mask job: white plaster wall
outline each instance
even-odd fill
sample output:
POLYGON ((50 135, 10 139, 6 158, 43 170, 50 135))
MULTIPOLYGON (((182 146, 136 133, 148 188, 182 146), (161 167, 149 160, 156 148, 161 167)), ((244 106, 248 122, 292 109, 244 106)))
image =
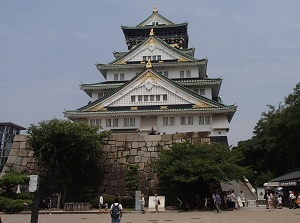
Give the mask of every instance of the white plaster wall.
POLYGON ((213 115, 212 117, 213 129, 225 129, 230 127, 230 125, 227 118, 225 114, 221 114, 219 115, 213 115))

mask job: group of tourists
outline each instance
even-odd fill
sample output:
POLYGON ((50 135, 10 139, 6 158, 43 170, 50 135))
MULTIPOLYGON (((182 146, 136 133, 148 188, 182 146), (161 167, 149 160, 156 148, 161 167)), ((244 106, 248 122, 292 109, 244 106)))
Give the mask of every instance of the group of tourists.
POLYGON ((266 208, 271 210, 276 208, 281 209, 282 209, 283 204, 291 209, 295 209, 300 207, 300 192, 296 195, 295 195, 294 191, 289 191, 287 196, 283 191, 266 191, 264 198, 266 199, 266 208))

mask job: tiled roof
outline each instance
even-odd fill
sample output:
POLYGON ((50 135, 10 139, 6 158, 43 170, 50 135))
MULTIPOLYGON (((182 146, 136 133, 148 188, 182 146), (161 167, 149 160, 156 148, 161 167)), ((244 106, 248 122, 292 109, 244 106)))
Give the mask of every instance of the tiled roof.
POLYGON ((271 180, 269 181, 272 182, 276 182, 287 181, 296 179, 300 179, 300 169, 290 172, 287 173, 271 180))
MULTIPOLYGON (((145 69, 141 74, 136 76, 131 80, 125 83, 108 94, 97 100, 89 104, 74 111, 66 111, 66 113, 70 113, 75 114, 85 113, 84 111, 89 108, 94 106, 100 103, 109 97, 118 92, 124 88, 132 82, 134 82, 137 78, 148 70, 150 70, 162 79, 163 79, 173 85, 190 95, 200 100, 208 103, 214 106, 216 107, 200 108, 180 108, 172 107, 173 110, 183 110, 181 109, 194 111, 199 110, 209 110, 213 111, 214 110, 218 111, 225 110, 223 111, 229 110, 234 113, 236 110, 237 106, 233 105, 228 106, 218 102, 214 101, 202 96, 195 93, 191 91, 187 88, 175 82, 160 74, 154 70, 150 69, 145 69)), ((150 106, 153 110, 150 111, 156 111, 155 106, 150 106)), ((134 112, 131 110, 121 110, 124 112, 134 112)), ((122 106, 119 108, 123 109, 126 107, 122 106)), ((172 111, 170 110, 168 109, 168 111, 172 111)), ((108 108, 109 106, 105 107, 108 108)), ((165 106, 167 105, 162 105, 165 106)), ((147 111, 149 110, 144 110, 147 111)))
MULTIPOLYGON (((183 50, 179 50, 171 46, 167 43, 156 36, 155 35, 151 36, 151 34, 149 37, 140 43, 135 47, 131 50, 130 50, 125 54, 119 57, 113 61, 107 64, 108 65, 114 65, 119 61, 120 61, 125 57, 131 53, 138 50, 140 46, 141 46, 145 43, 151 39, 153 39, 155 40, 169 49, 175 53, 176 53, 188 59, 193 62, 199 61, 192 56, 188 54, 186 54, 183 50)), ((177 65, 177 62, 176 63, 177 65)))

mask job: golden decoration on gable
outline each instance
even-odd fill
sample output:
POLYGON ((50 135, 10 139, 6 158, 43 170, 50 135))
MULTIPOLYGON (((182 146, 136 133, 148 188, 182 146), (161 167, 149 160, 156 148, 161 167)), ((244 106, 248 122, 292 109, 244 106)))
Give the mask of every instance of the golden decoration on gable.
POLYGON ((150 31, 150 36, 153 36, 154 35, 154 31, 152 27, 150 31))
POLYGON ((160 106, 160 109, 163 110, 169 109, 168 108, 168 106, 160 106))
POLYGON ((124 60, 120 60, 122 61, 120 61, 116 63, 122 65, 126 64, 126 61, 124 60))
POLYGON ((151 38, 151 39, 148 40, 145 45, 148 46, 152 44, 152 45, 157 46, 157 41, 151 38))
POLYGON ((141 84, 143 84, 147 79, 151 79, 152 81, 152 82, 156 83, 157 82, 157 78, 153 73, 149 72, 145 73, 141 78, 141 84))
POLYGON ((138 107, 130 107, 130 110, 138 110, 138 107))
POLYGON ((199 102, 195 104, 194 103, 193 108, 203 108, 210 107, 212 106, 208 104, 203 102, 199 102))
POLYGON ((187 58, 181 57, 177 60, 180 62, 185 62, 189 60, 185 59, 187 58))
POLYGON ((94 112, 95 111, 107 111, 107 108, 103 107, 100 103, 100 105, 95 106, 87 110, 88 111, 94 112))
POLYGON ((152 68, 151 60, 149 59, 146 65, 146 68, 152 68))

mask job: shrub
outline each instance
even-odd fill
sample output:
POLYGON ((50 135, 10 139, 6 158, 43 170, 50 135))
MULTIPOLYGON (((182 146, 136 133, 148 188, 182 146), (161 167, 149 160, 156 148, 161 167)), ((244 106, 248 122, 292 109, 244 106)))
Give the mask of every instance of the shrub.
POLYGON ((32 200, 28 199, 27 200, 19 199, 15 199, 3 197, 0 197, 0 211, 2 211, 5 213, 11 214, 18 213, 24 210, 28 205, 32 205, 32 200))

